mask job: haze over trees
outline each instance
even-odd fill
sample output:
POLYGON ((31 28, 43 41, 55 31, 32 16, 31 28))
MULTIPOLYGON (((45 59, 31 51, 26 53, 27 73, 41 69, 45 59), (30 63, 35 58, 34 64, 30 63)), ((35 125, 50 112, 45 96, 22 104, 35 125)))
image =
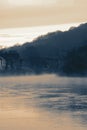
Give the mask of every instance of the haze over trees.
POLYGON ((30 73, 28 74, 34 73, 38 74, 45 73, 56 73, 60 75, 86 75, 87 73, 87 58, 86 60, 87 54, 87 23, 74 28, 75 27, 70 28, 68 31, 63 32, 59 31, 51 33, 49 33, 46 35, 38 37, 38 38, 31 42, 28 42, 20 46, 20 45, 15 46, 5 49, 1 49, 0 52, 0 56, 2 56, 6 61, 6 67, 4 71, 0 73, 2 73, 23 74, 30 73))

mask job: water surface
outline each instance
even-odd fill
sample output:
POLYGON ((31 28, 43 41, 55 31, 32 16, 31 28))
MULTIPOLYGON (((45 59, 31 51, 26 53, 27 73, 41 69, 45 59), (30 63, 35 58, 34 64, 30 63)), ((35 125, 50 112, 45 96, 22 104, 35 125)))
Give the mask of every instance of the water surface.
POLYGON ((55 75, 41 75, 39 76, 35 76, 5 77, 0 77, 0 130, 49 130, 47 129, 54 130, 65 130, 63 129, 72 130, 86 130, 87 128, 87 78, 75 78, 59 77, 55 75))

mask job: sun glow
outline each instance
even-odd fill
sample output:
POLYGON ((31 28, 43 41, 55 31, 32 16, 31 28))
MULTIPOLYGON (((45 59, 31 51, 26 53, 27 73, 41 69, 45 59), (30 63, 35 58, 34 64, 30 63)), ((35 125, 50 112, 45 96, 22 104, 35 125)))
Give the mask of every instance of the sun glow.
POLYGON ((42 5, 46 5, 44 6, 56 4, 58 0, 49 0, 45 1, 41 0, 9 0, 9 2, 11 5, 18 6, 23 6, 27 5, 25 6, 31 5, 29 6, 42 5))
POLYGON ((61 6, 68 6, 69 4, 69 6, 73 4, 74 4, 75 0, 9 0, 9 3, 14 6, 29 6, 27 5, 34 6, 42 6, 40 5, 45 6, 54 6, 52 5, 61 6))
POLYGON ((18 43, 21 44, 25 43, 26 42, 30 42, 39 36, 44 35, 50 32, 54 32, 58 30, 65 31, 69 29, 70 27, 75 26, 75 27, 79 25, 81 23, 72 23, 74 24, 69 24, 53 25, 45 26, 29 27, 17 28, 1 29, 0 32, 0 45, 7 46, 12 46, 18 43))

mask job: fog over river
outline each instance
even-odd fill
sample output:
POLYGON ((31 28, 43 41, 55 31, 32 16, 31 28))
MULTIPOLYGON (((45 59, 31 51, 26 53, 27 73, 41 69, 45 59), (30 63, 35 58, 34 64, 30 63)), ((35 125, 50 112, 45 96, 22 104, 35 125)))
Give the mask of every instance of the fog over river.
POLYGON ((31 76, 26 76, 0 77, 0 130, 65 130, 63 129, 70 130, 86 130, 87 128, 87 78, 77 78, 61 77, 54 75, 33 75, 31 76))

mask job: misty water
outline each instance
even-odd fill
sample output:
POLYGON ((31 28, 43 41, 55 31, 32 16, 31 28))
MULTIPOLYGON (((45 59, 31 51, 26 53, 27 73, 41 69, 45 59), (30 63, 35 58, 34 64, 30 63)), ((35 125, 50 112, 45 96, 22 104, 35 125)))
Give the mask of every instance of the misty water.
POLYGON ((40 75, 36 76, 32 75, 33 76, 26 76, 6 77, 0 77, 0 130, 51 130, 65 130, 63 129, 70 130, 86 130, 87 128, 87 78, 77 78, 61 77, 54 75, 40 75))

